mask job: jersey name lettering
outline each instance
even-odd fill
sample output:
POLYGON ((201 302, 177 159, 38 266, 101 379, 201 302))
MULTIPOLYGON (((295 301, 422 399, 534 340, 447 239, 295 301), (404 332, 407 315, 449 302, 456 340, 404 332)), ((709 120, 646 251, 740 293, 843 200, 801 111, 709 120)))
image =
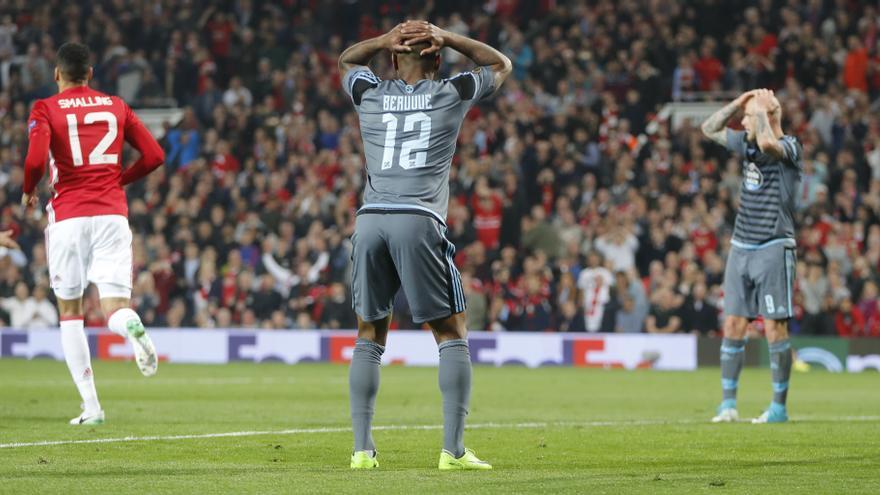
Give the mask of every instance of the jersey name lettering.
POLYGON ((383 111, 407 111, 431 109, 431 94, 423 94, 421 95, 383 96, 383 111))
POLYGON ((60 99, 58 101, 59 107, 62 109, 86 107, 105 106, 109 106, 113 105, 111 97, 95 96, 89 96, 85 97, 80 97, 60 99))

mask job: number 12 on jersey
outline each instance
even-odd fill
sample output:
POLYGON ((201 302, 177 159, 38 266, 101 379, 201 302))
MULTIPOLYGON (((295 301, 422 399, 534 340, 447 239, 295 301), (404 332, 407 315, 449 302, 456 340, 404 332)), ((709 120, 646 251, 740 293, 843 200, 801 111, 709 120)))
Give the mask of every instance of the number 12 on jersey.
MULTIPOLYGON (((418 122, 419 126, 419 134, 418 138, 401 142, 399 165, 405 169, 419 168, 426 166, 427 151, 418 151, 428 149, 431 130, 431 118, 423 112, 416 112, 405 116, 403 126, 403 132, 412 132, 418 122)), ((391 113, 383 113, 382 120, 386 125, 386 134, 381 169, 385 170, 392 168, 396 147, 396 139, 399 119, 391 113)))
MULTIPOLYGON (((88 159, 89 165, 116 164, 118 161, 118 154, 105 154, 108 148, 112 145, 116 138, 118 133, 117 118, 113 113, 104 111, 105 112, 91 112, 86 114, 83 121, 85 125, 93 124, 97 122, 106 122, 108 126, 107 132, 90 153, 88 159)), ((83 155, 80 142, 76 114, 66 114, 72 158, 74 166, 84 166, 83 155)))

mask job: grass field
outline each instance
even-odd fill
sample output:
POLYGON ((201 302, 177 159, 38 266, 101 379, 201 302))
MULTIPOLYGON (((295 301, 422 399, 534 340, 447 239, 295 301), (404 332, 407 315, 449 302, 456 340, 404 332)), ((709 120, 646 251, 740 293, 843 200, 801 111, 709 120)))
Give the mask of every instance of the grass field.
MULTIPOLYGON (((880 401, 877 373, 834 375, 817 371, 793 376, 790 397, 792 422, 782 425, 707 425, 719 396, 718 371, 710 369, 692 373, 607 371, 564 368, 477 368, 467 444, 496 467, 492 472, 441 473, 435 469, 441 441, 439 395, 435 369, 386 367, 378 400, 375 435, 382 468, 372 472, 353 472, 347 468, 350 451, 347 410, 347 368, 333 365, 238 364, 221 366, 163 365, 155 378, 143 379, 131 363, 95 363, 95 372, 108 423, 99 427, 70 427, 65 421, 78 413, 78 397, 63 362, 2 360, 0 366, 0 485, 1 493, 467 493, 877 493, 880 488, 880 401), (90 441, 101 439, 125 441, 29 445, 41 442, 90 441), (203 435, 246 431, 237 437, 203 435)), ((769 371, 747 369, 741 381, 740 412, 753 417, 769 402, 769 371)))

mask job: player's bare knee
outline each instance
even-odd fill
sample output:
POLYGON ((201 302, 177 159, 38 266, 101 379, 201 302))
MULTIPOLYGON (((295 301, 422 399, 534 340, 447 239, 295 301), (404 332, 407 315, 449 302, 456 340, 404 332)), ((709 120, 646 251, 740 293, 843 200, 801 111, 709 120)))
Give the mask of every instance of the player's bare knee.
POLYGON ((465 312, 460 312, 441 319, 430 321, 429 325, 432 329, 438 344, 448 340, 463 339, 467 339, 467 334, 465 312))
POLYGON ((111 297, 109 298, 101 298, 101 307, 104 314, 107 318, 111 315, 117 310, 130 307, 130 299, 124 298, 111 297))
POLYGON ((59 313, 61 317, 69 317, 82 316, 83 312, 82 307, 82 299, 75 299, 67 300, 58 298, 57 301, 59 313))
POLYGON ((744 338, 748 327, 748 320, 745 318, 734 316, 729 316, 725 318, 723 325, 723 332, 725 338, 740 340, 744 338))
POLYGON ((788 320, 765 320, 765 332, 768 343, 773 343, 788 339, 788 320))
POLYGON ((388 328, 390 323, 390 315, 381 319, 369 322, 365 321, 358 317, 358 338, 368 340, 384 346, 386 344, 388 328))

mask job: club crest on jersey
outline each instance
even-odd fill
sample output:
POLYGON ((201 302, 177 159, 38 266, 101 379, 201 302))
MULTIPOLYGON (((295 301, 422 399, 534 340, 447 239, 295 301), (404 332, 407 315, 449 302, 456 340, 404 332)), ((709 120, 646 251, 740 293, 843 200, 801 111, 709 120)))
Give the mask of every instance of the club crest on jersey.
POLYGON ((412 85, 407 84, 404 89, 406 93, 410 94, 413 93, 414 89, 412 85))
POLYGON ((753 162, 749 162, 745 168, 743 182, 746 189, 750 191, 756 191, 760 189, 764 181, 764 177, 757 165, 753 162))

